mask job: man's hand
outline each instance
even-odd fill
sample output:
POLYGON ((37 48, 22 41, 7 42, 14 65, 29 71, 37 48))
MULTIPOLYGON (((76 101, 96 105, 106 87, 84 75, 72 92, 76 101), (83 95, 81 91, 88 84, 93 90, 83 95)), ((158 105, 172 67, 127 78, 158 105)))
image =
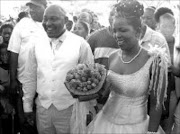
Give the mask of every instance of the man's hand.
POLYGON ((25 119, 28 124, 32 126, 33 126, 35 122, 34 123, 35 119, 35 113, 31 112, 26 112, 28 113, 24 113, 25 119))

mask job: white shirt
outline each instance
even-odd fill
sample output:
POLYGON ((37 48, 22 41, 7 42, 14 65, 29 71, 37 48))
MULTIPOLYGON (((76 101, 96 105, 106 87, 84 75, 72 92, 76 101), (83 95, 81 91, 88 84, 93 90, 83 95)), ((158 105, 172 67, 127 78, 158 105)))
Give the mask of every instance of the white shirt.
POLYGON ((144 36, 140 41, 141 46, 147 50, 149 50, 150 46, 148 45, 151 45, 153 47, 157 45, 159 48, 165 48, 168 60, 169 60, 169 64, 171 61, 170 52, 167 42, 165 38, 162 34, 158 32, 153 30, 147 26, 146 27, 146 31, 144 36))
POLYGON ((62 110, 67 108, 75 103, 75 99, 71 95, 67 89, 64 84, 67 72, 74 67, 79 63, 94 63, 94 58, 92 52, 88 43, 82 38, 68 31, 66 31, 63 35, 56 40, 52 40, 50 45, 49 39, 46 35, 42 35, 38 40, 34 46, 30 51, 29 56, 30 57, 26 73, 26 77, 25 81, 23 101, 24 111, 28 112, 32 111, 33 98, 37 90, 38 96, 36 103, 38 105, 40 105, 47 109, 52 103, 58 110, 62 110))
POLYGON ((26 17, 19 22, 18 22, 13 30, 9 43, 8 48, 9 51, 19 54, 18 57, 18 69, 17 67, 18 80, 22 83, 23 83, 24 77, 25 64, 28 62, 28 58, 27 58, 30 47, 32 47, 32 44, 34 44, 34 38, 35 38, 41 35, 42 32, 45 32, 41 23, 40 22, 36 22, 30 18, 26 17))

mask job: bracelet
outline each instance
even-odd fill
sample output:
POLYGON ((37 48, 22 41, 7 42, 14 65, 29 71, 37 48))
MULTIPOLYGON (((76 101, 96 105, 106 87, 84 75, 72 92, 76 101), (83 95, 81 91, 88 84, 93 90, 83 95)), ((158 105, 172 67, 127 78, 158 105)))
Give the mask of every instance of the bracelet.
POLYGON ((149 131, 145 134, 156 134, 156 132, 151 132, 149 131))

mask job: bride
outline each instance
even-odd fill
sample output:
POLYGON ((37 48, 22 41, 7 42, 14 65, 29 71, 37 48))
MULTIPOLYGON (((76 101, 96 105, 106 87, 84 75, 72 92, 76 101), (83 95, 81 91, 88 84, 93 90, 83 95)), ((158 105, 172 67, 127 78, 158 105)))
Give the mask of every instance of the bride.
POLYGON ((139 39, 141 26, 141 22, 140 18, 143 13, 143 6, 138 1, 134 0, 121 0, 116 6, 115 4, 116 12, 113 21, 113 30, 114 36, 118 44, 120 49, 114 53, 109 57, 109 69, 106 82, 108 86, 111 91, 109 98, 102 110, 98 114, 88 127, 88 134, 116 134, 126 134, 130 133, 139 134, 164 134, 164 132, 159 125, 160 120, 163 101, 166 94, 167 82, 167 65, 166 59, 162 57, 163 51, 153 48, 148 52, 139 45, 139 39), (150 96, 150 112, 147 116, 147 103, 149 94, 150 96))

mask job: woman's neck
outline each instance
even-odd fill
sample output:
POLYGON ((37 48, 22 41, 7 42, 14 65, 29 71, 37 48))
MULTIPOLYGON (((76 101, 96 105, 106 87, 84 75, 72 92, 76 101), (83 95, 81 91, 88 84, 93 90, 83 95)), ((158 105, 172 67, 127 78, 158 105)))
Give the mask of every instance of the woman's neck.
POLYGON ((139 46, 138 41, 135 45, 134 43, 134 46, 131 48, 127 50, 122 50, 123 55, 129 57, 133 56, 137 54, 140 48, 140 44, 139 46))

